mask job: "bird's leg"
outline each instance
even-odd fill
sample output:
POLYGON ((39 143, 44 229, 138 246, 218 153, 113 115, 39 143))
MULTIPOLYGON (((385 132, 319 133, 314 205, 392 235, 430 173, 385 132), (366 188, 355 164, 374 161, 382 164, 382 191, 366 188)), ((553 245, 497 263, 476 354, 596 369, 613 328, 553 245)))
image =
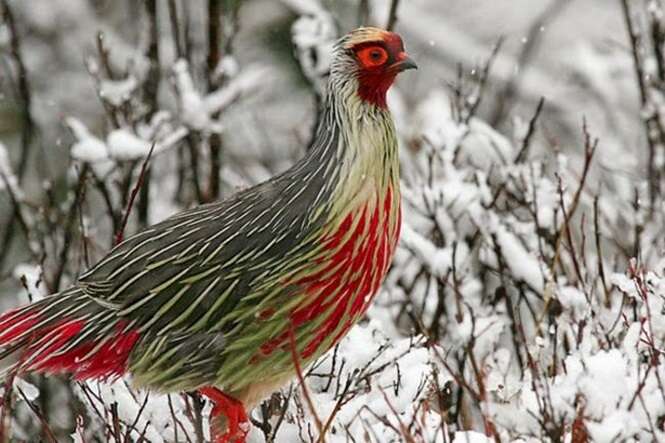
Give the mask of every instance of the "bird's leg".
POLYGON ((213 403, 213 407, 210 419, 210 425, 211 437, 214 443, 245 443, 247 435, 249 431, 249 421, 243 403, 236 399, 226 394, 219 389, 212 387, 199 388, 199 393, 210 399, 213 403))

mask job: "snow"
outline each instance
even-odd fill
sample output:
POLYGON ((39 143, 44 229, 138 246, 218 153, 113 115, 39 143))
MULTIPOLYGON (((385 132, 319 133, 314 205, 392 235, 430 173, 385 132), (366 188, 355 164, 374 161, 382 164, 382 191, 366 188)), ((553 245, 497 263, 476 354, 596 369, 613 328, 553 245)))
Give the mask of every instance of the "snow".
POLYGON ((0 143, 0 191, 5 190, 9 184, 10 189, 14 189, 17 184, 16 178, 14 175, 12 168, 7 150, 4 144, 0 143))
POLYGON ((25 397, 29 401, 33 401, 38 398, 40 393, 38 388, 32 384, 21 378, 17 378, 15 381, 15 387, 21 390, 25 397))
POLYGON ((329 70, 333 45, 337 38, 337 29, 333 16, 317 1, 291 0, 281 0, 301 16, 292 24, 292 40, 295 46, 300 65, 305 75, 314 86, 319 94, 322 94, 326 86, 326 75, 329 70))
POLYGON ((464 136, 467 132, 468 128, 462 125, 458 125, 453 119, 450 105, 448 97, 443 90, 435 89, 427 98, 420 102, 414 114, 412 129, 415 135, 422 136, 430 145, 445 147, 450 150, 459 145, 464 136))
POLYGON ((593 417, 600 419, 616 409, 613 405, 619 405, 621 400, 628 395, 628 385, 625 380, 628 372, 624 358, 619 350, 614 349, 609 351, 602 351, 588 358, 584 362, 586 374, 579 382, 580 392, 586 397, 586 411, 593 417))
POLYGON ((179 92, 182 122, 187 126, 195 130, 202 130, 210 124, 210 118, 200 93, 195 88, 189 70, 188 63, 184 60, 178 60, 173 66, 173 71, 175 78, 176 86, 179 92))
MULTIPOLYGON (((440 277, 444 277, 451 268, 453 263, 453 250, 451 247, 443 248, 436 248, 432 243, 417 232, 412 229, 409 225, 405 223, 402 228, 401 239, 401 244, 415 255, 420 260, 427 265, 434 275, 440 277)), ((460 264, 466 256, 462 246, 456 253, 456 258, 460 264)))
POLYGON ((13 275, 16 280, 21 282, 22 289, 21 294, 21 298, 24 302, 30 299, 36 301, 41 299, 48 294, 48 292, 43 281, 43 271, 41 266, 27 263, 15 265, 13 272, 13 275))
POLYGON ((616 286, 624 293, 632 296, 637 297, 637 289, 633 280, 632 280, 626 275, 622 273, 613 273, 610 277, 610 282, 616 286))
POLYGON ((71 153, 72 157, 82 161, 94 163, 99 161, 108 159, 107 147, 105 143, 95 137, 91 136, 74 143, 71 148, 71 153))
POLYGON ((84 124, 74 117, 68 117, 65 122, 77 140, 70 149, 71 156, 79 160, 93 163, 108 159, 107 145, 102 140, 92 135, 84 124))
POLYGON ((269 68, 262 66, 248 66, 222 88, 207 95, 204 100, 204 110, 209 114, 220 112, 236 101, 250 93, 256 94, 258 90, 266 85, 265 80, 271 76, 269 68))
POLYGON ((515 277, 522 280, 538 292, 542 292, 544 289, 543 272, 540 264, 536 257, 529 253, 514 235, 502 226, 498 226, 495 233, 498 246, 501 248, 503 257, 507 259, 507 264, 515 277))
POLYGON ((583 317, 590 309, 589 303, 584 294, 585 293, 574 287, 566 286, 558 289, 557 294, 557 299, 562 305, 563 309, 570 312, 573 319, 578 319, 583 317))
POLYGON ((237 76, 240 70, 240 66, 237 59, 230 55, 225 55, 220 61, 218 66, 216 67, 215 72, 218 76, 223 75, 230 78, 237 76))
POLYGON ((99 95, 105 100, 115 106, 119 106, 130 99, 132 95, 138 86, 138 82, 135 77, 130 75, 125 79, 117 81, 109 80, 102 80, 99 89, 99 95))
MULTIPOLYGON (((146 157, 150 150, 152 144, 138 136, 130 128, 121 128, 110 131, 107 136, 105 141, 91 134, 87 127, 76 118, 68 117, 65 122, 77 140, 70 148, 72 158, 84 162, 91 163, 99 174, 104 175, 112 169, 115 161, 137 160, 146 157)), ((157 144, 153 152, 158 153, 169 149, 188 134, 183 127, 169 133, 167 137, 157 144)))
MULTIPOLYGON (((169 403, 169 397, 165 395, 150 394, 130 389, 126 381, 120 380, 113 383, 93 382, 85 382, 86 386, 97 395, 94 407, 109 414, 111 404, 116 404, 120 421, 126 425, 132 425, 136 420, 136 426, 133 427, 131 435, 138 438, 145 429, 144 437, 153 442, 164 442, 173 441, 175 433, 173 425, 173 418, 170 411, 172 405, 175 416, 185 429, 179 429, 180 435, 184 432, 194 435, 192 426, 187 416, 183 399, 178 395, 171 395, 171 407, 169 403), (139 415, 140 408, 144 411, 139 415), (147 394, 149 399, 145 401, 147 394), (99 399, 104 399, 100 403, 99 399)), ((80 386, 74 389, 80 400, 92 408, 87 397, 80 386)), ((204 412, 209 413, 208 408, 204 412)))
POLYGON ((281 0, 285 4, 295 12, 300 15, 313 15, 328 14, 327 10, 323 6, 319 0, 281 0))
POLYGON ((121 128, 110 132, 107 138, 108 153, 112 158, 120 160, 129 160, 138 159, 147 156, 150 150, 151 144, 135 135, 129 130, 121 128))
POLYGON ((493 443, 494 440, 481 433, 473 431, 466 431, 462 432, 455 432, 454 437, 451 443, 493 443))
POLYGON ((185 60, 178 60, 173 67, 176 85, 179 92, 180 117, 183 124, 194 130, 219 132, 219 126, 213 122, 212 115, 223 111, 235 101, 249 94, 255 94, 266 84, 265 79, 270 76, 270 71, 266 66, 252 65, 248 66, 239 72, 232 72, 238 68, 229 65, 227 75, 235 74, 227 84, 221 88, 203 97, 196 89, 190 74, 188 65, 185 60))
MULTIPOLYGON (((426 393, 421 387, 427 382, 432 370, 432 354, 412 339, 402 339, 391 343, 378 328, 380 323, 372 321, 368 325, 355 327, 341 342, 337 350, 335 372, 340 371, 340 381, 352 379, 351 392, 356 392, 347 399, 345 407, 339 410, 334 417, 333 426, 338 429, 346 429, 355 434, 362 432, 363 424, 371 427, 377 434, 386 434, 390 428, 376 416, 386 416, 393 426, 397 425, 397 420, 408 420, 415 415, 414 407, 426 393), (363 374, 373 374, 370 385, 360 376, 363 374), (375 415, 368 413, 368 409, 374 411, 375 415), (362 423, 358 421, 358 417, 362 417, 362 423), (399 395, 395 394, 398 389, 399 395)), ((327 388, 328 384, 324 378, 308 377, 309 394, 314 396, 317 412, 320 417, 329 417, 339 399, 334 394, 338 391, 327 388)), ((315 364, 314 373, 325 374, 333 371, 333 356, 329 353, 320 363, 315 364)), ((284 422, 279 436, 286 439, 288 435, 293 435, 302 424, 284 422)), ((335 443, 347 441, 343 434, 330 434, 328 441, 335 443)), ((310 427, 312 418, 308 417, 310 427)))
MULTIPOLYGON (((665 415, 663 347, 665 340, 665 202, 659 195, 650 209, 644 118, 665 119, 665 100, 654 55, 644 47, 647 103, 641 104, 627 40, 607 43, 607 30, 625 26, 619 6, 580 5, 564 14, 546 18, 535 41, 528 31, 541 7, 519 0, 507 15, 498 2, 449 0, 444 14, 436 0, 400 3, 396 28, 421 70, 401 75, 387 97, 400 142, 403 231, 389 274, 366 314, 339 344, 306 370, 306 386, 323 421, 332 418, 326 442, 339 443, 357 439, 374 443, 413 441, 445 443, 482 442, 541 443, 557 432, 562 442, 573 441, 572 424, 579 418, 592 441, 665 441, 661 420, 665 415), (583 164, 582 115, 592 136, 601 140, 567 236, 561 204, 570 211, 583 164), (506 35, 475 116, 457 108, 457 86, 463 103, 478 103, 477 77, 498 34, 506 35), (544 95, 547 100, 527 154, 516 163, 537 102, 544 95), (539 47, 525 64, 519 53, 534 41, 539 47), (495 115, 500 96, 508 107, 502 116, 495 115)), ((3 305, 42 298, 57 268, 74 180, 57 170, 77 171, 85 161, 105 184, 115 210, 125 209, 120 187, 134 164, 133 177, 154 141, 154 170, 149 191, 148 221, 152 224, 196 203, 187 140, 195 140, 204 194, 210 170, 210 136, 223 134, 221 189, 224 196, 281 172, 302 156, 314 118, 313 92, 324 92, 336 36, 358 25, 358 9, 323 0, 259 0, 242 6, 240 32, 211 74, 222 86, 208 91, 204 13, 196 1, 186 4, 193 38, 189 60, 177 60, 165 8, 160 14, 159 38, 161 83, 157 106, 150 115, 142 93, 147 72, 145 14, 130 17, 111 6, 96 10, 85 1, 38 0, 38 9, 15 1, 22 51, 32 86, 35 129, 32 157, 56 156, 69 140, 72 164, 30 165, 19 187, 15 173, 20 153, 20 128, 11 121, 16 111, 14 81, 0 82, 0 112, 11 127, 0 145, 0 167, 19 199, 30 233, 27 243, 20 225, 6 265, 10 278, 0 282, 3 305), (98 30, 108 51, 111 79, 91 44, 98 30), (285 23, 290 24, 293 54, 308 82, 300 82, 283 37, 285 23)), ((58 434, 76 441, 108 441, 112 409, 117 406, 121 430, 129 439, 156 442, 196 440, 190 405, 179 393, 170 396, 176 419, 183 427, 176 438, 168 397, 151 393, 139 418, 147 392, 131 388, 131 376, 113 383, 89 382, 84 385, 96 394, 90 399, 64 377, 50 380, 45 392, 19 378, 16 383, 33 399, 48 398, 53 405, 72 404, 72 391, 81 405, 79 430, 67 407, 48 411, 58 434)), ((75 230, 63 281, 73 281, 86 266, 82 238, 94 263, 110 249, 111 222, 95 181, 88 181, 81 216, 83 232, 75 230)), ((275 441, 318 441, 316 426, 297 381, 281 390, 293 393, 275 441)), ((8 419, 15 440, 35 441, 41 432, 23 401, 8 419)), ((388 1, 371 2, 369 23, 386 23, 388 1)), ((264 443, 263 431, 254 425, 248 442, 264 443)), ((206 401, 201 424, 207 439, 210 403, 206 401)), ((0 208, 8 209, 5 183, 0 181, 0 208)), ((0 47, 9 43, 8 27, 0 25, 0 47)), ((652 164, 662 167, 665 157, 659 145, 652 164)), ((139 229, 133 216, 129 219, 127 234, 139 229)), ((255 409, 252 418, 262 419, 263 408, 255 409)), ((647 5, 660 17, 657 1, 647 5)), ((277 412, 268 420, 273 427, 279 419, 277 412)), ((638 13, 640 27, 649 16, 638 13)))

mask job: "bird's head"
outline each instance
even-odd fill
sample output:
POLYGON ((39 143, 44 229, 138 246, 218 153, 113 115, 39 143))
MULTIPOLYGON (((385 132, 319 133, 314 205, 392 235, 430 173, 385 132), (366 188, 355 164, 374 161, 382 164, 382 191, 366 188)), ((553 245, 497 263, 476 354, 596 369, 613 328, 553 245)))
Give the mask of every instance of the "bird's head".
POLYGON ((404 70, 417 68, 415 62, 407 55, 401 38, 398 34, 377 28, 369 27, 355 29, 340 39, 336 46, 331 67, 332 81, 343 81, 354 85, 357 93, 361 100, 386 109, 386 94, 398 74, 404 70))

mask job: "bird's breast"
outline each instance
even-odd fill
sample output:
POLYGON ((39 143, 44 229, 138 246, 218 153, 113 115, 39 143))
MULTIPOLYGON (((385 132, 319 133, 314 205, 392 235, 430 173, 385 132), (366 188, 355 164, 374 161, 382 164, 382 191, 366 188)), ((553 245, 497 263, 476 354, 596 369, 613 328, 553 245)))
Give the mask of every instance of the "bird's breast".
POLYGON ((305 295, 305 303, 291 314, 292 323, 297 327, 307 323, 316 324, 314 336, 303 351, 303 357, 307 358, 322 349, 326 350, 337 342, 363 315, 380 286, 387 272, 395 250, 401 222, 400 216, 399 189, 390 185, 381 191, 375 191, 342 214, 322 238, 320 252, 310 273, 297 281, 305 295))

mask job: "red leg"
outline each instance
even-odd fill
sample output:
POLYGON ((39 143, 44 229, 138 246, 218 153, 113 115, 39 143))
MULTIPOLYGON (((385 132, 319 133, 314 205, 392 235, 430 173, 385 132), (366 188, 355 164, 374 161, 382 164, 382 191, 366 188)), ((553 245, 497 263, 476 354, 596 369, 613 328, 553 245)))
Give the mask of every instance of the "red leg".
POLYGON ((209 398, 213 403, 213 407, 210 420, 211 426, 211 437, 214 443, 245 443, 247 434, 249 431, 249 421, 242 403, 218 389, 213 387, 206 387, 199 389, 199 393, 209 398), (222 418, 226 418, 226 425, 220 425, 218 420, 222 418))

